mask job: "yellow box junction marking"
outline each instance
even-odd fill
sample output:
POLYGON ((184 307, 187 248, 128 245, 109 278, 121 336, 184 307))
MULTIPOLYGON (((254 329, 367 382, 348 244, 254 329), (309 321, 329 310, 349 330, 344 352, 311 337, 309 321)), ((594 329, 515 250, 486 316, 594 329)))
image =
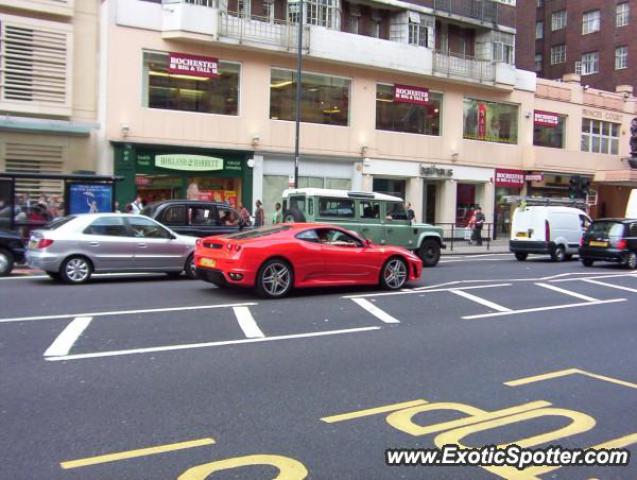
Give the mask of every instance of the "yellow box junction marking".
POLYGON ((195 440, 139 449, 120 452, 85 458, 76 460, 61 462, 60 465, 63 469, 71 469, 121 460, 134 458, 185 449, 215 444, 214 438, 203 438, 195 440))
POLYGON ((345 421, 383 413, 392 412, 426 404, 429 403, 423 399, 418 399, 416 400, 399 403, 391 404, 379 407, 362 410, 326 417, 321 418, 322 421, 328 423, 333 423, 345 421))
POLYGON ((603 381, 615 384, 634 389, 637 389, 637 384, 598 374, 575 368, 571 368, 534 376, 527 377, 515 380, 504 382, 504 385, 515 387, 532 383, 578 374, 586 376, 603 381))
POLYGON ((302 480, 307 477, 308 471, 302 463, 292 458, 278 455, 264 454, 258 454, 239 457, 234 457, 196 466, 191 468, 179 476, 177 480, 207 480, 213 473, 248 466, 254 466, 263 465, 275 467, 279 472, 272 480, 302 480))

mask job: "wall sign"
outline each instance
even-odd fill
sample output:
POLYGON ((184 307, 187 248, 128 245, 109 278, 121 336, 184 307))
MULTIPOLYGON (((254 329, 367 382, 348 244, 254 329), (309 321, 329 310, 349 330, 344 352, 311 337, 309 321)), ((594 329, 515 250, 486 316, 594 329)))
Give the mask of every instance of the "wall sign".
POLYGON ((420 172, 421 176, 430 177, 438 177, 451 178, 453 175, 453 169, 439 168, 434 164, 430 165, 420 165, 420 172))
POLYGON ((421 87, 401 85, 396 84, 394 87, 394 103, 407 103, 423 105, 429 105, 429 89, 421 87))
POLYGON ((169 61, 168 72, 174 74, 180 74, 205 78, 214 78, 218 76, 218 59, 213 57, 208 57, 181 53, 169 52, 169 61))
POLYGON ((541 126, 554 128, 558 126, 560 118, 557 114, 553 113, 535 110, 534 113, 534 126, 541 126))
POLYGON ((224 160, 221 158, 199 155, 179 154, 170 154, 166 155, 155 155, 155 166, 168 169, 187 171, 208 171, 223 170, 224 166, 224 160))
POLYGON ((532 174, 526 174, 525 177, 525 181, 541 182, 545 179, 543 173, 534 173, 532 174))
POLYGON ((521 170, 503 169, 496 169, 495 174, 495 183, 496 187, 515 188, 520 189, 524 186, 525 178, 525 172, 521 170))
POLYGON ((623 118, 623 115, 619 113, 608 112, 604 112, 600 110, 595 110, 583 108, 582 112, 582 116, 584 117, 615 122, 622 122, 623 118))

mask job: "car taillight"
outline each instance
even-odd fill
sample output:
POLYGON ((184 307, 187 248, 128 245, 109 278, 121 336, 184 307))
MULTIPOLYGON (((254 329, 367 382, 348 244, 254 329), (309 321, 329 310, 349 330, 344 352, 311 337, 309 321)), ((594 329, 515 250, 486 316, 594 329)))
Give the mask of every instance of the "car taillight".
POLYGON ((586 244, 585 243, 584 237, 583 235, 580 239, 579 246, 582 247, 586 244))
POLYGON ((228 250, 232 251, 233 250, 238 251, 241 249, 241 245, 237 244, 234 244, 228 243, 226 246, 228 250))
POLYGON ((621 250, 626 249, 627 245, 627 241, 624 239, 622 239, 615 242, 615 246, 616 248, 621 250))
POLYGON ((37 245, 37 248, 40 249, 46 248, 53 244, 54 241, 52 239, 48 239, 42 238, 44 239, 40 239, 37 245))
POLYGON ((545 239, 547 242, 550 241, 550 225, 548 221, 549 220, 545 220, 545 239))

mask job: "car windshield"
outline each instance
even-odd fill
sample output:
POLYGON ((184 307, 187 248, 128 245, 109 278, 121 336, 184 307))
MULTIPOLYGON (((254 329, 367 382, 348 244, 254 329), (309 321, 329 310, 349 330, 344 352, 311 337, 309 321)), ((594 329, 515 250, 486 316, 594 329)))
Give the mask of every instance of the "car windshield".
POLYGON ((247 231, 226 235, 225 238, 228 238, 238 240, 256 238, 263 237, 271 235, 288 230, 292 227, 286 226, 280 226, 272 226, 262 227, 247 231))
POLYGON ((42 229, 53 230, 54 230, 64 225, 69 222, 75 218, 76 218, 74 215, 70 215, 65 217, 55 219, 43 226, 42 229))
POLYGON ((605 238, 616 237, 621 237, 623 233, 623 224, 616 222, 600 221, 602 222, 594 222, 591 226, 588 233, 591 235, 598 236, 605 238))

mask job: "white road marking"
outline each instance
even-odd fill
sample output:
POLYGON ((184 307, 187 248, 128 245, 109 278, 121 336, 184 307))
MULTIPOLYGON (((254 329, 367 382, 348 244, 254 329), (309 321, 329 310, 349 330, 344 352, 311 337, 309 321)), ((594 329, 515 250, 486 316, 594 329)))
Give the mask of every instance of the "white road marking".
MULTIPOLYGON (((585 273, 581 273, 579 274, 571 274, 574 275, 589 275, 585 278, 596 279, 612 278, 621 277, 634 277, 634 274, 624 273, 618 273, 601 275, 597 274, 585 273)), ((567 282, 580 281, 584 279, 583 277, 577 277, 573 278, 564 278, 553 280, 551 280, 551 283, 558 283, 567 282)))
POLYGON ((236 307, 233 307, 234 312, 238 322, 246 337, 249 338, 264 338, 265 336, 260 329, 250 311, 249 307, 245 306, 240 306, 236 307))
MULTIPOLYGON (((146 276, 166 276, 159 272, 130 272, 128 273, 101 273, 93 274, 94 278, 106 277, 110 277, 114 276, 121 277, 146 276)), ((33 279, 42 279, 51 278, 47 275, 31 275, 27 274, 25 275, 18 275, 14 276, 0 277, 0 280, 10 280, 33 279)))
POLYGON ((482 305, 499 312, 510 312, 511 309, 474 295, 459 289, 451 289, 450 292, 467 299, 482 305))
POLYGON ((377 307, 367 300, 363 298, 352 298, 352 301, 385 323, 392 324, 396 324, 401 322, 381 309, 377 307))
POLYGON ((481 262, 492 261, 490 262, 499 261, 508 261, 511 259, 505 258, 487 258, 483 259, 475 258, 468 259, 470 258, 464 258, 462 259, 458 259, 440 260, 439 264, 440 263, 448 263, 465 262, 469 261, 476 262, 481 262))
POLYGON ((264 338, 255 338, 227 341, 212 342, 154 347, 114 351, 110 351, 82 354, 69 355, 58 357, 45 357, 49 361, 61 361, 96 358, 111 357, 138 354, 191 349, 211 347, 266 342, 293 339, 298 339, 325 336, 380 330, 383 327, 377 326, 347 329, 308 333, 266 337, 264 338))
POLYGON ((567 295, 586 301, 593 302, 600 301, 598 299, 565 289, 552 285, 544 283, 535 283, 535 285, 567 295))
POLYGON ((57 356, 63 356, 68 354, 74 344, 88 326, 92 320, 92 317, 77 317, 67 325, 67 326, 58 336, 44 353, 44 357, 57 356))
POLYGON ((244 306, 253 306, 258 304, 254 302, 247 302, 245 303, 237 303, 212 305, 190 306, 170 307, 150 309, 127 310, 115 311, 107 311, 87 313, 77 313, 39 316, 26 317, 4 318, 0 318, 0 324, 5 323, 29 321, 35 321, 57 319, 67 318, 81 316, 89 316, 93 317, 100 316, 113 316, 133 314, 155 313, 159 312, 182 311, 201 310, 205 309, 224 308, 244 306))
POLYGON ((500 312, 483 314, 464 316, 460 318, 467 320, 502 316, 529 313, 552 310, 554 310, 599 305, 626 301, 626 298, 616 298, 618 299, 602 300, 592 302, 588 302, 545 307, 541 307, 518 310, 513 310, 509 312, 500 312))
POLYGON ((463 287, 443 288, 423 289, 425 288, 415 289, 411 291, 387 292, 381 292, 366 294, 359 294, 343 296, 342 298, 349 299, 373 297, 397 295, 414 294, 418 293, 419 294, 437 292, 447 292, 453 290, 467 290, 489 288, 494 288, 507 286, 511 286, 511 283, 499 283, 501 284, 483 285, 479 285, 463 287))
POLYGON ((602 282, 594 279, 590 279, 589 278, 585 279, 580 279, 585 282, 602 286, 617 289, 634 293, 637 293, 637 289, 627 287, 619 285, 610 284, 606 282, 602 282))

